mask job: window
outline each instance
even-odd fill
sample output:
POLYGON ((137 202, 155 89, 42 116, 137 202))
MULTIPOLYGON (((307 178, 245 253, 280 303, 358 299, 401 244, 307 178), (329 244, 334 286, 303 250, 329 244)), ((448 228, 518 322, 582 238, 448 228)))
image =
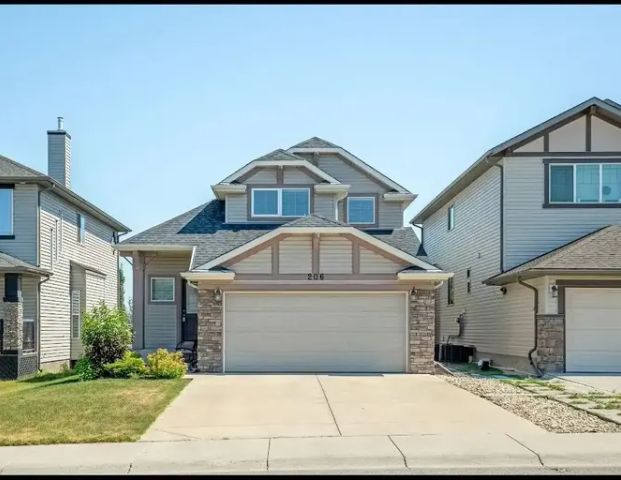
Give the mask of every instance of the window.
POLYGON ((35 337, 35 324, 34 319, 29 319, 23 318, 23 342, 22 347, 23 351, 32 351, 36 350, 35 337))
POLYGON ((454 205, 453 205, 448 208, 447 221, 448 230, 452 230, 454 228, 455 222, 455 216, 454 205))
POLYGON ((0 185, 0 236, 13 236, 13 190, 12 186, 0 185))
POLYGON ((450 305, 454 304, 454 286, 453 277, 452 277, 447 280, 447 303, 450 305))
POLYGON ((151 277, 151 293, 150 298, 151 302, 175 302, 175 281, 174 277, 151 277))
POLYGON ((252 216, 255 217, 267 216, 300 217, 308 215, 310 208, 310 189, 306 188, 256 188, 252 190, 252 216))
POLYGON ((81 310, 81 290, 71 290, 71 303, 70 307, 71 311, 71 322, 72 338, 80 338, 81 310))
POLYGON ((85 217, 81 214, 77 214, 78 239, 78 242, 83 244, 85 240, 85 236, 86 222, 85 217))
POLYGON ((59 255, 62 255, 63 249, 63 243, 64 223, 64 215, 61 211, 59 215, 60 219, 59 242, 58 249, 59 255))
POLYGON ((621 203, 621 164, 603 163, 578 163, 574 164, 553 164, 549 166, 549 202, 553 204, 572 203, 584 203, 588 204, 607 203, 621 203))
POLYGON ((467 289, 467 293, 470 294, 471 292, 471 269, 467 269, 466 271, 467 289))
POLYGON ((369 224, 367 225, 375 224, 375 197, 348 197, 347 202, 347 219, 349 224, 369 224))
POLYGON ((56 262, 58 261, 59 249, 59 221, 55 219, 54 238, 54 261, 56 262))

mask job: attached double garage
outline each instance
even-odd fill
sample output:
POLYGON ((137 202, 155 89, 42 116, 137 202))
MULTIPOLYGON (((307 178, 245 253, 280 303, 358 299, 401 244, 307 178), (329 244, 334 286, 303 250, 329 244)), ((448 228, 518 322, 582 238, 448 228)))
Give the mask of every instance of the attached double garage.
POLYGON ((570 372, 598 372, 621 373, 621 288, 582 288, 566 287, 564 293, 565 321, 565 371, 570 372))
POLYGON ((380 292, 348 292, 280 291, 276 292, 225 292, 223 298, 223 342, 222 362, 224 372, 406 372, 408 368, 408 291, 380 292))

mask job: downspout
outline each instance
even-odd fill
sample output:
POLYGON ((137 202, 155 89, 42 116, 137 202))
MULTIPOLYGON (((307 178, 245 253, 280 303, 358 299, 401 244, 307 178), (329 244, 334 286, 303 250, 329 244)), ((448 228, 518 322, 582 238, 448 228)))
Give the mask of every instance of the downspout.
POLYGON ((532 354, 537 350, 538 346, 538 289, 531 285, 522 281, 518 275, 517 282, 521 285, 530 289, 534 292, 534 309, 533 307, 534 315, 534 346, 530 349, 528 353, 528 357, 530 364, 533 368, 537 374, 537 377, 542 377, 543 373, 538 367, 532 358, 532 354))

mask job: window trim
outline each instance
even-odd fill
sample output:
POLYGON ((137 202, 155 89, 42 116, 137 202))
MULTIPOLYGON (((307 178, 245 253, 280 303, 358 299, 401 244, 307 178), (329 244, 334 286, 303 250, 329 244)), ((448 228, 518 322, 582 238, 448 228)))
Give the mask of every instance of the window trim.
POLYGON ((353 225, 375 225, 377 222, 376 215, 376 211, 377 205, 375 196, 362 195, 358 196, 353 195, 347 197, 346 205, 347 215, 347 223, 353 225), (351 221, 350 216, 350 200, 372 200, 372 222, 357 222, 351 221))
POLYGON ((581 159, 569 158, 557 158, 553 159, 547 158, 543 158, 544 170, 544 199, 543 208, 621 208, 621 202, 603 202, 602 197, 603 165, 617 165, 621 164, 621 158, 615 157, 613 158, 581 159), (599 165, 599 202, 576 202, 576 165, 592 165, 594 164, 599 165), (573 166, 573 201, 569 202, 550 201, 552 192, 551 179, 551 168, 554 166, 573 166))
POLYGON ((11 198, 10 221, 10 232, 0 232, 0 239, 15 239, 14 229, 15 207, 14 184, 0 184, 0 189, 5 190, 11 190, 11 198))
POLYGON ((24 339, 25 337, 22 338, 22 351, 25 353, 37 352, 37 333, 36 322, 34 318, 24 318, 23 320, 23 324, 30 323, 32 323, 32 329, 33 335, 32 348, 27 348, 29 349, 24 348, 24 339))
POLYGON ((155 276, 150 276, 149 281, 149 302, 156 304, 174 304, 176 301, 176 277, 172 276, 158 275, 153 275, 155 276), (173 284, 172 296, 172 300, 159 300, 153 299, 153 280, 172 280, 173 284))
POLYGON ((311 197, 310 188, 306 187, 289 187, 285 186, 283 187, 256 187, 251 189, 251 206, 250 213, 252 218, 300 218, 310 214, 311 206, 311 197), (308 212, 304 215, 282 215, 283 205, 283 190, 292 191, 306 191, 308 203, 308 212), (268 214, 259 214, 255 213, 255 191, 277 191, 277 214, 270 213, 268 214))
POLYGON ((448 207, 447 212, 447 231, 451 231, 454 230, 455 226, 455 204, 452 204, 448 207))
POLYGON ((77 213, 77 235, 78 233, 77 239, 79 244, 85 244, 86 230, 86 217, 81 213, 77 213))
POLYGON ((447 305, 454 305, 455 301, 454 297, 455 289, 454 281, 454 277, 450 277, 447 281, 447 305))

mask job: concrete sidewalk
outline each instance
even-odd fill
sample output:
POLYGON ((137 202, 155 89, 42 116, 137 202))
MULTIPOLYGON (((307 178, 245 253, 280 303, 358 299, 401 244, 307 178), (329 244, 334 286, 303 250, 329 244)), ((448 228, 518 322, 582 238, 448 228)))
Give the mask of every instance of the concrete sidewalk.
POLYGON ((74 474, 97 473, 193 473, 236 472, 256 473, 275 472, 394 471, 413 472, 418 470, 477 469, 536 471, 578 468, 609 468, 621 473, 621 434, 532 434, 510 435, 498 433, 483 434, 455 434, 376 436, 340 436, 246 439, 145 442, 109 444, 89 444, 7 447, 0 448, 0 474, 30 473, 57 473, 74 474))

